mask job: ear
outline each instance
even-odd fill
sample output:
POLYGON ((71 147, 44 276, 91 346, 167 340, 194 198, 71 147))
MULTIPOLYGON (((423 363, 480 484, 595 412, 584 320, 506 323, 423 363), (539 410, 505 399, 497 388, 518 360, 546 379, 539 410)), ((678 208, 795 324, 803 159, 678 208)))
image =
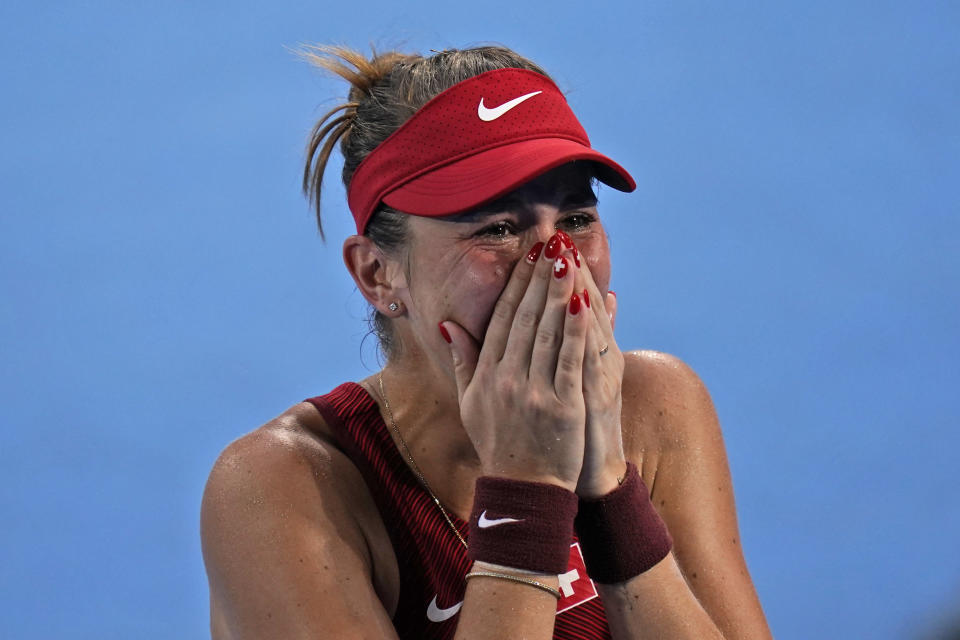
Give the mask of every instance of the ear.
POLYGON ((406 283, 403 271, 396 260, 388 258, 367 236, 351 235, 343 243, 343 260, 361 294, 380 312, 391 317, 398 315, 398 311, 388 308, 392 302, 401 302, 401 293, 405 293, 406 283))

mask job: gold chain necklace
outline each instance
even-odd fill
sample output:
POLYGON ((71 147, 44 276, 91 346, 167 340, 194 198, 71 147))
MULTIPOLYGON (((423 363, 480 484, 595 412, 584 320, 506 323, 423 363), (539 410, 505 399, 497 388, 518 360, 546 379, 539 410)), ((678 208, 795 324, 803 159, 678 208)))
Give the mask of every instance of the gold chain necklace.
POLYGON ((423 474, 416 463, 408 447, 399 430, 390 405, 385 392, 382 377, 382 372, 377 377, 380 393, 390 420, 392 429, 400 443, 409 461, 412 468, 430 495, 433 501, 460 542, 467 548, 467 542, 461 535, 457 528, 437 497, 430 487, 423 474))

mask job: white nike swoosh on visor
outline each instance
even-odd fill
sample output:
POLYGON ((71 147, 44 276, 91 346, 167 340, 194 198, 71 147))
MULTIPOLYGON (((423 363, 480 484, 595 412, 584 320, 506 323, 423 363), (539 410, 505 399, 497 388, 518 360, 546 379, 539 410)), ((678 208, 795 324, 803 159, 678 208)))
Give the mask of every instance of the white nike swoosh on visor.
POLYGON ((534 92, 520 96, 493 108, 489 108, 484 105, 484 101, 482 97, 479 104, 477 113, 479 118, 483 121, 487 122, 495 120, 500 117, 513 108, 528 99, 543 92, 541 91, 534 92))
POLYGON ((446 609, 440 609, 437 604, 437 597, 436 594, 428 607, 427 612, 427 618, 432 622, 442 622, 457 614, 463 603, 462 601, 446 609))
POLYGON ((507 517, 495 519, 488 519, 486 516, 486 510, 484 510, 479 517, 478 522, 478 526, 481 528, 487 528, 497 526, 503 524, 517 522, 521 522, 522 520, 507 517))

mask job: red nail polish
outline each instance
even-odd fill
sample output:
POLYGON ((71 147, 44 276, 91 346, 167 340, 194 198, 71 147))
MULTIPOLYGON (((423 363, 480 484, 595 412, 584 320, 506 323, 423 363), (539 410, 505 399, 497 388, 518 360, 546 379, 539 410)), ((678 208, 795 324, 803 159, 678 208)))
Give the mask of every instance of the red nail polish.
POLYGON ((581 267, 578 250, 577 251, 576 247, 571 247, 571 250, 575 265, 579 268, 581 267))
POLYGON ((613 290, 609 290, 608 292, 613 295, 614 295, 615 299, 617 297, 615 292, 613 290))
POLYGON ((571 315, 577 315, 581 308, 581 303, 580 299, 577 294, 573 294, 571 298, 570 297, 569 310, 571 315))
POLYGON ((544 244, 543 242, 537 242, 529 251, 526 257, 527 261, 534 263, 538 259, 543 248, 544 244))
POLYGON ((452 343, 451 337, 446 329, 442 323, 438 323, 439 330, 442 336, 447 343, 452 343))
POLYGON ((553 272, 554 276, 558 279, 562 279, 566 274, 568 270, 568 264, 566 259, 562 256, 557 256, 554 262, 553 268, 553 272))
POLYGON ((585 288, 583 294, 583 300, 587 308, 590 308, 590 300, 588 292, 585 288))
POLYGON ((562 241, 559 239, 558 234, 554 234, 548 241, 544 250, 544 258, 552 260, 558 256, 562 247, 562 241))
POLYGON ((574 244, 570 236, 566 233, 562 231, 557 231, 556 235, 559 236, 563 244, 566 248, 570 249, 574 248, 574 244))

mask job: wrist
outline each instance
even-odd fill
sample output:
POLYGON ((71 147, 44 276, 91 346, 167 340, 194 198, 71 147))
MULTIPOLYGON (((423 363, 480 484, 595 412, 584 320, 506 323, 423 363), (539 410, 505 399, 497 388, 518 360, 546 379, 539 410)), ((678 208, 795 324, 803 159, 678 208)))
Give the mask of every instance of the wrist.
POLYGON ((672 539, 663 521, 652 505, 646 486, 633 464, 628 464, 627 473, 622 484, 611 492, 598 498, 580 498, 575 526, 589 576, 597 583, 612 584, 623 582, 650 569, 668 555, 672 547, 672 539))
POLYGON ((624 481, 628 472, 628 466, 624 458, 620 457, 605 466, 602 472, 593 478, 581 478, 576 488, 577 495, 582 499, 596 499, 615 491, 624 481))
POLYGON ((473 511, 470 518, 469 555, 472 560, 544 574, 560 574, 566 570, 578 502, 575 493, 556 485, 485 476, 478 479, 476 484, 473 511))
POLYGON ((487 571, 508 573, 519 576, 532 578, 543 581, 549 584, 558 583, 558 575, 553 573, 547 573, 535 571, 478 560, 475 560, 471 566, 471 571, 487 571))
POLYGON ((508 468, 499 467, 495 469, 490 469, 486 468, 482 469, 482 477, 490 478, 494 478, 505 481, 513 481, 554 486, 572 492, 576 492, 577 485, 576 481, 572 481, 566 480, 555 474, 531 471, 529 467, 525 468, 508 468))

